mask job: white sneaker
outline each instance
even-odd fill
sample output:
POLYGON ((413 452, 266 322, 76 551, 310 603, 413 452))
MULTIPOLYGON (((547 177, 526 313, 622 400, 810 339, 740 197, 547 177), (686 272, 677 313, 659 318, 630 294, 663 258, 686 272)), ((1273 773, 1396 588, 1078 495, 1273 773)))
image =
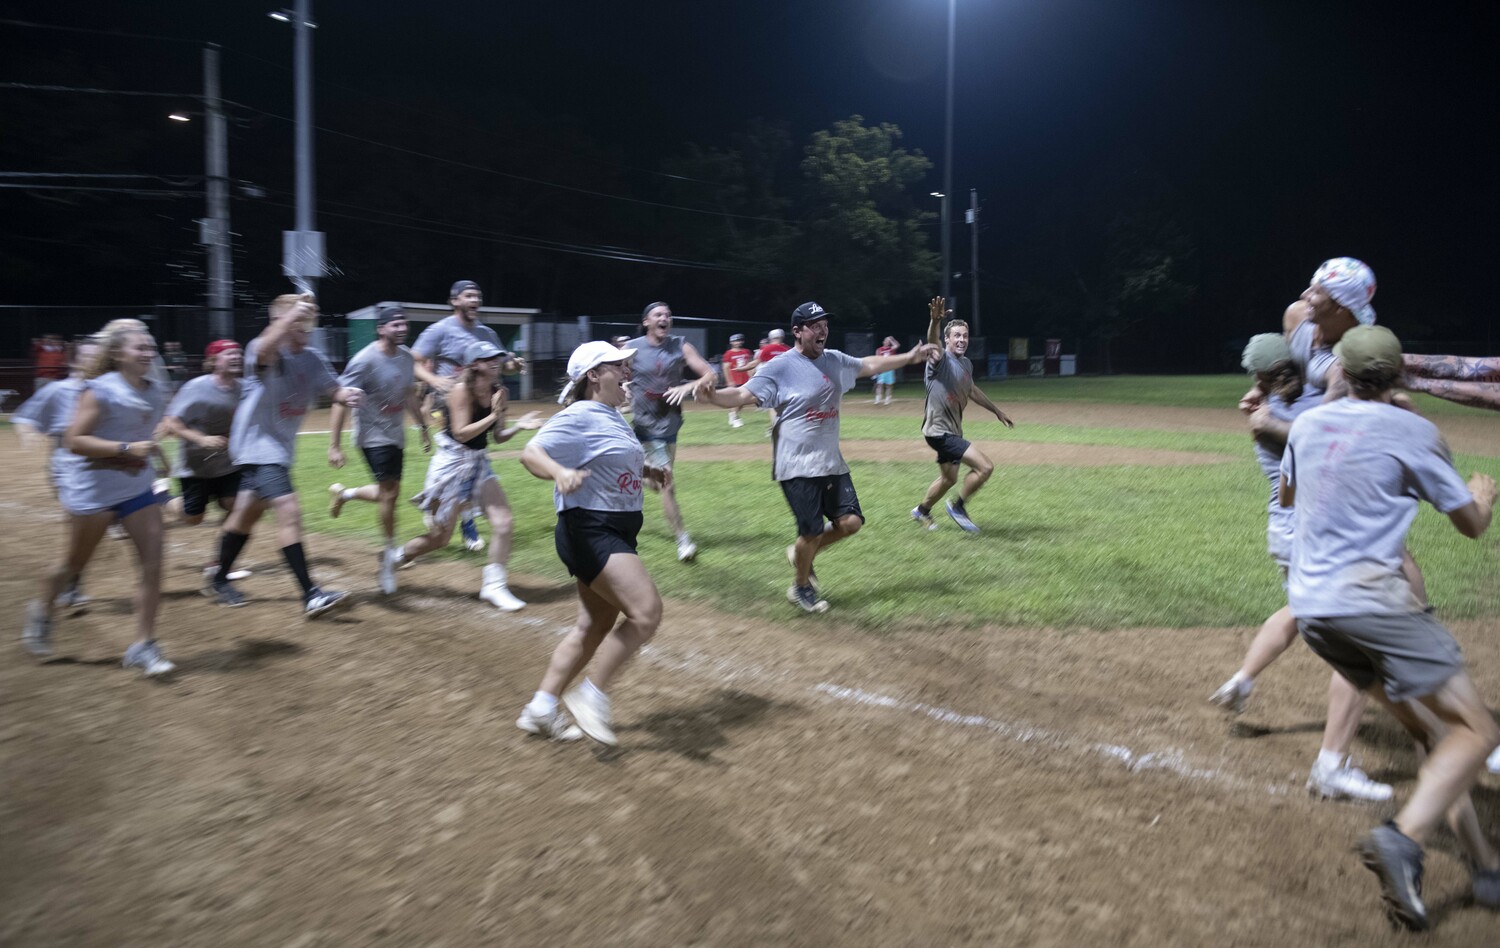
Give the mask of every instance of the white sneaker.
POLYGON ((938 529, 938 522, 931 517, 930 513, 923 514, 919 507, 915 507, 910 513, 911 518, 925 529, 931 531, 938 529))
POLYGON ((328 489, 330 496, 328 513, 331 518, 338 518, 345 502, 343 495, 346 486, 337 482, 330 485, 328 489))
POLYGON ((52 654, 51 621, 42 602, 34 600, 28 604, 21 642, 28 652, 39 657, 45 657, 52 654))
POLYGON ((388 548, 381 553, 378 577, 379 587, 384 595, 393 595, 398 589, 396 571, 401 562, 401 552, 399 548, 388 548))
POLYGON ((162 656, 155 640, 151 640, 144 642, 136 642, 127 649, 122 662, 123 667, 139 667, 145 676, 152 677, 167 674, 175 670, 176 666, 162 656))
POLYGON ((677 550, 677 557, 680 562, 689 562, 694 560, 698 551, 697 545, 693 542, 688 534, 685 533, 678 537, 677 550))
POLYGON ((1253 681, 1246 679, 1238 679, 1233 677, 1218 688, 1210 697, 1210 702, 1222 708, 1230 714, 1239 715, 1244 713, 1253 689, 1253 681))
POLYGON ((611 746, 616 746, 618 742, 612 727, 610 702, 609 697, 592 688, 587 692, 581 687, 576 687, 563 695, 561 700, 572 714, 578 725, 587 736, 598 742, 611 746))
POLYGON ((1500 746, 1495 751, 1491 753, 1486 762, 1486 766, 1488 771, 1493 774, 1500 774, 1500 746))
POLYGON ((734 428, 739 428, 743 427, 744 423, 742 419, 736 418, 730 419, 730 426, 734 428))
MULTIPOLYGON (((253 571, 249 569, 242 568, 231 570, 227 575, 227 579, 231 581, 239 581, 253 575, 253 571)), ((208 565, 203 568, 203 575, 206 580, 210 580, 218 573, 218 563, 208 565)))
POLYGON ((498 564, 487 564, 484 568, 480 598, 490 603, 502 611, 509 612, 517 611, 525 607, 526 603, 515 596, 508 589, 506 572, 504 567, 498 564))
POLYGON ((80 585, 75 581, 61 592, 55 601, 55 606, 68 609, 75 615, 86 612, 92 599, 85 593, 80 585))
POLYGON ((1383 802, 1392 799, 1394 791, 1392 786, 1374 781, 1346 757, 1342 765, 1332 768, 1320 768, 1315 762, 1306 785, 1309 793, 1324 799, 1350 799, 1371 802, 1383 802))
POLYGON ((570 718, 565 711, 558 709, 547 715, 536 715, 528 704, 522 711, 516 722, 518 728, 531 734, 557 741, 576 741, 584 737, 584 733, 570 718))

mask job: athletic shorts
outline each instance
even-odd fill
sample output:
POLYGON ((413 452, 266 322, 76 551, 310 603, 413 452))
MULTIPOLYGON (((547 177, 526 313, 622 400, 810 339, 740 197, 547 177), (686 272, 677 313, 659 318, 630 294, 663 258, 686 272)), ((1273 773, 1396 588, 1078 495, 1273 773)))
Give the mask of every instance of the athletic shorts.
POLYGON ((925 437, 926 442, 937 454, 937 461, 940 465, 955 464, 959 463, 970 447, 970 443, 957 435, 949 434, 925 437))
POLYGON ((644 467, 652 470, 671 471, 675 454, 675 440, 671 441, 640 438, 641 443, 644 450, 644 467))
POLYGON ((115 514, 117 520, 123 520, 138 511, 165 501, 165 495, 158 495, 153 489, 113 505, 108 509, 115 514))
POLYGON ((182 477, 178 479, 183 502, 183 513, 189 516, 198 516, 205 512, 210 501, 216 499, 233 499, 239 490, 241 482, 241 472, 237 470, 228 474, 213 478, 182 477))
POLYGON ((893 369, 876 375, 874 379, 874 383, 880 385, 892 385, 896 384, 896 373, 893 369))
POLYGON ((279 465, 269 464, 248 464, 242 466, 240 473, 241 477, 240 490, 254 492, 260 499, 269 501, 294 492, 290 475, 289 468, 279 465))
POLYGON ((643 520, 642 512, 602 511, 570 507, 559 513, 555 531, 555 544, 559 558, 570 574, 586 585, 592 584, 603 570, 611 555, 618 553, 637 555, 636 542, 643 520))
POLYGON ((863 523, 864 517, 849 473, 817 477, 790 478, 779 482, 796 521, 798 536, 818 536, 824 532, 824 520, 831 522, 849 514, 858 515, 863 523))
POLYGON ((404 461, 404 448, 392 445, 383 445, 360 449, 376 482, 401 481, 404 461))
POLYGON ((1361 691, 1380 683, 1390 701, 1400 702, 1432 694, 1465 667, 1461 649, 1451 634, 1428 612, 1387 615, 1367 615, 1298 619, 1299 632, 1312 650, 1361 691))

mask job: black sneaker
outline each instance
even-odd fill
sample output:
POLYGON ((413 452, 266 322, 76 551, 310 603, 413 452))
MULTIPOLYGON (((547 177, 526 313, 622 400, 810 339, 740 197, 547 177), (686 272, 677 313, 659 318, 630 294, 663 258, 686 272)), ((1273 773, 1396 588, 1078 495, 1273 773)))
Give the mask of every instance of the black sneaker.
POLYGON ((823 613, 829 610, 829 605, 826 601, 819 599, 816 591, 811 585, 805 586, 792 585, 788 590, 787 595, 788 601, 809 613, 823 613))
MULTIPOLYGON (((796 566, 795 544, 786 547, 786 555, 789 563, 795 572, 796 566)), ((815 570, 809 568, 809 583, 815 592, 820 591, 820 585, 815 570)))
POLYGON ((315 587, 305 598, 305 618, 314 619, 324 615, 347 603, 349 593, 337 591, 324 591, 315 587))
POLYGON ((1473 866, 1472 871, 1472 895, 1474 903, 1483 907, 1491 909, 1500 909, 1500 869, 1492 870, 1484 870, 1473 866))
POLYGON ((1356 849, 1364 865, 1376 874, 1380 882, 1387 915, 1393 922, 1413 931, 1424 931, 1430 928, 1425 906, 1421 898, 1421 886, 1423 870, 1423 852, 1421 846, 1398 830, 1393 823, 1387 822, 1371 830, 1357 845, 1356 849))
POLYGON ((248 598, 236 588, 227 580, 220 580, 210 577, 202 590, 203 596, 215 599, 222 606, 233 608, 240 607, 246 604, 248 598))
POLYGON ((960 501, 951 501, 946 503, 946 509, 948 514, 960 528, 969 533, 979 533, 980 529, 967 515, 964 503, 960 501))

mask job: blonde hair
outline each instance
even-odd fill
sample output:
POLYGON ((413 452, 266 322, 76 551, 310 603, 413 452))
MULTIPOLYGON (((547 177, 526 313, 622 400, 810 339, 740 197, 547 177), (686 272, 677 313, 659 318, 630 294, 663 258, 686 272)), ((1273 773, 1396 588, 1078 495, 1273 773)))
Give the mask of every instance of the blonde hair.
POLYGON ((93 379, 116 370, 119 355, 129 336, 137 334, 152 336, 140 320, 129 318, 121 318, 110 322, 90 340, 98 346, 98 350, 90 361, 84 372, 84 379, 93 379))

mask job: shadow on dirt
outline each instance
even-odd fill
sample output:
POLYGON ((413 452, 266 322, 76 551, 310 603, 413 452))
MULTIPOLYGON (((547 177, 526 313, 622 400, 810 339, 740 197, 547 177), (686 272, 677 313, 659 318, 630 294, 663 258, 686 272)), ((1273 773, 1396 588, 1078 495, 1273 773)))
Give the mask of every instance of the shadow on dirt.
POLYGON ((295 643, 278 640, 250 639, 239 642, 232 648, 202 653, 185 657, 177 663, 179 672, 238 672, 254 670, 262 666, 267 660, 292 656, 301 652, 303 647, 295 643))
POLYGON ((668 751, 693 760, 713 762, 713 752, 730 744, 728 732, 735 729, 753 726, 772 713, 796 710, 796 705, 776 702, 762 696, 731 689, 718 691, 698 705, 659 711, 622 730, 645 733, 651 740, 631 748, 640 751, 668 751))

